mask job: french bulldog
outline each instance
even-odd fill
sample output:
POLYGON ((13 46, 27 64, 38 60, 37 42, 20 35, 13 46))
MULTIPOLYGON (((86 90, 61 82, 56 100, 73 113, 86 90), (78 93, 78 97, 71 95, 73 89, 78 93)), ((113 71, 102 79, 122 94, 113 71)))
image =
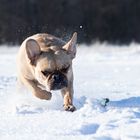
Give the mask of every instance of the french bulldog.
POLYGON ((26 87, 37 97, 41 99, 50 100, 52 96, 51 90, 61 90, 62 95, 64 100, 64 110, 72 112, 76 110, 75 106, 73 104, 73 78, 72 61, 75 57, 76 53, 76 51, 77 33, 75 32, 72 37, 67 43, 59 38, 56 37, 52 35, 45 33, 36 34, 27 38, 21 45, 21 46, 18 53, 17 59, 17 63, 18 81, 26 87))

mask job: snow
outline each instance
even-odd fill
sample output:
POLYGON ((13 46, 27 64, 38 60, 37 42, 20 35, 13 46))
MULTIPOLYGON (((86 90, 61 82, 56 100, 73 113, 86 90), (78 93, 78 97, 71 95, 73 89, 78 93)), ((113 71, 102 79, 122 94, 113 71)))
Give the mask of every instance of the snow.
POLYGON ((77 53, 77 57, 74 61, 73 65, 74 71, 74 88, 75 92, 74 99, 74 103, 78 110, 74 112, 67 112, 63 110, 63 102, 60 92, 53 92, 53 97, 51 101, 46 101, 38 99, 31 94, 30 92, 23 88, 19 89, 16 83, 16 56, 18 49, 17 47, 8 48, 8 46, 0 47, 0 123, 0 140, 50 140, 102 140, 136 140, 140 139, 140 63, 140 45, 133 43, 128 46, 112 46, 105 43, 103 44, 97 43, 91 46, 83 45, 79 45, 77 53), (110 100, 108 106, 104 108, 99 103, 102 98, 109 98, 110 100))

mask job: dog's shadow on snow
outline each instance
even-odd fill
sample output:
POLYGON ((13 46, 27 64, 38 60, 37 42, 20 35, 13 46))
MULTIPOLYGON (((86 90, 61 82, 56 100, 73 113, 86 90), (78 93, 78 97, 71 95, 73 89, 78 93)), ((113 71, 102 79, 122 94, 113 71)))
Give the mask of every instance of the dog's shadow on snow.
POLYGON ((140 107, 140 97, 130 97, 130 98, 118 100, 119 101, 111 101, 109 102, 109 106, 114 107, 121 107, 119 108, 128 107, 140 107))
MULTIPOLYGON (((140 97, 130 97, 128 98, 115 101, 112 100, 111 99, 107 105, 107 107, 125 108, 127 107, 131 108, 132 107, 140 107, 140 97)), ((95 110, 97 106, 98 108, 101 104, 100 105, 100 101, 99 99, 95 99, 87 98, 84 96, 82 97, 78 98, 80 99, 75 99, 74 102, 77 108, 77 110, 78 110, 84 107, 85 104, 88 104, 93 107, 92 108, 94 107, 95 110)))
MULTIPOLYGON (((99 99, 85 98, 87 97, 83 96, 79 98, 75 98, 74 101, 74 105, 76 106, 77 110, 77 111, 85 107, 86 109, 90 107, 91 107, 91 108, 96 110, 97 108, 103 111, 104 111, 105 107, 101 106, 100 101, 99 99)), ((107 105, 106 107, 112 107, 121 108, 130 107, 128 108, 133 107, 140 107, 140 97, 130 97, 130 98, 118 100, 119 101, 110 101, 107 105)), ((44 105, 40 106, 36 106, 36 107, 29 105, 23 105, 20 107, 16 107, 16 112, 19 114, 31 114, 42 113, 47 109, 42 107, 44 107, 44 105)), ((57 108, 54 108, 50 107, 50 110, 57 110, 62 111, 62 108, 60 107, 56 109, 57 108)))

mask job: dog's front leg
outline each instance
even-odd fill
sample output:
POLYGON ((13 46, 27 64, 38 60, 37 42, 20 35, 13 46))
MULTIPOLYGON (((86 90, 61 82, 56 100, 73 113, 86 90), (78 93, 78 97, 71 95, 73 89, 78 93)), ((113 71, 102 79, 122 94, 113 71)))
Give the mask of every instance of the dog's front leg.
POLYGON ((52 96, 52 93, 45 90, 43 90, 39 87, 38 86, 38 82, 33 80, 24 79, 23 82, 28 88, 28 89, 32 91, 33 94, 37 97, 41 99, 50 100, 52 96))
POLYGON ((67 111, 72 111, 72 112, 76 110, 75 106, 73 104, 73 86, 72 85, 70 86, 65 88, 61 90, 62 95, 64 99, 64 109, 67 111))

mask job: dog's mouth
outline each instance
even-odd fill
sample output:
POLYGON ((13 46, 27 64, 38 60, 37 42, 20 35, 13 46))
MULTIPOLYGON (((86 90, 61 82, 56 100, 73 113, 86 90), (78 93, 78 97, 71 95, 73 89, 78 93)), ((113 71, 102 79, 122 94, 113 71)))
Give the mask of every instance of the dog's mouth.
POLYGON ((56 83, 52 84, 52 87, 51 85, 50 90, 59 90, 65 88, 63 87, 67 87, 67 83, 66 82, 62 82, 60 83, 56 83))
POLYGON ((64 88, 68 86, 68 81, 65 75, 61 73, 57 72, 58 73, 54 73, 49 76, 48 83, 50 90, 59 90, 64 88))

